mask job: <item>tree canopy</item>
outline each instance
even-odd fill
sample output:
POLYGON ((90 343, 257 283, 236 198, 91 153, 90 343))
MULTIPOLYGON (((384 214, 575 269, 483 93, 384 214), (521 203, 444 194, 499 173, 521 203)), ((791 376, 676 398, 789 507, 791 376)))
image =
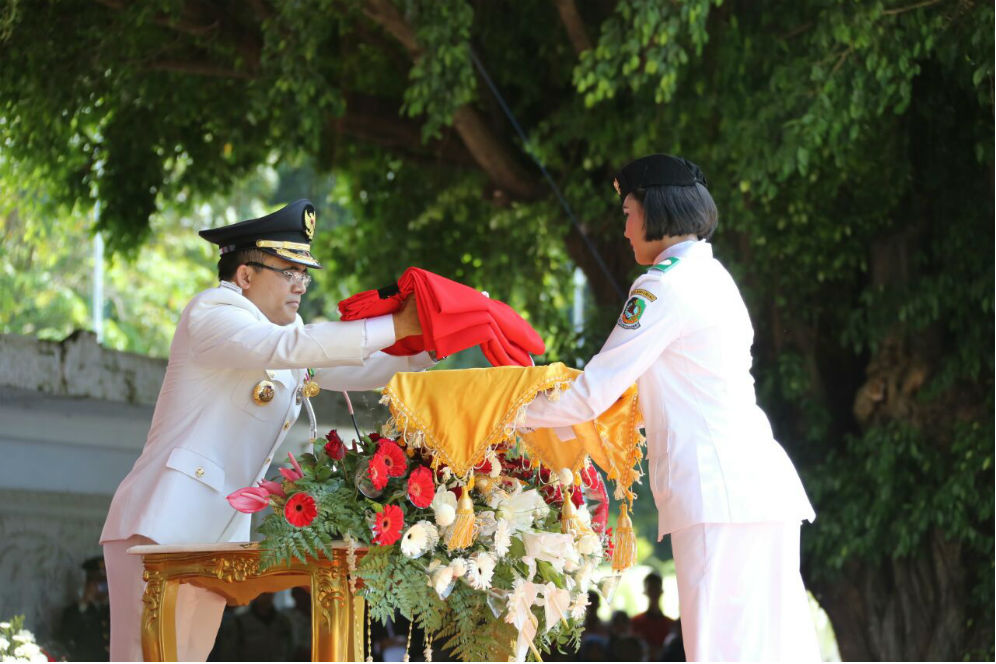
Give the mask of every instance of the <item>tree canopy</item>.
MULTIPOLYGON (((320 208, 317 254, 331 258, 322 296, 337 300, 336 280, 362 275, 365 288, 384 284, 413 263, 488 290, 522 310, 566 352, 574 341, 562 311, 573 264, 586 272, 595 300, 614 316, 634 270, 611 182, 614 171, 631 158, 654 152, 680 153, 702 166, 721 212, 716 254, 732 269, 748 300, 757 333, 755 376, 778 437, 801 468, 820 517, 804 530, 806 580, 831 617, 844 659, 956 659, 993 656, 993 4, 968 0, 849 0, 506 2, 479 0, 154 0, 3 0, 0 11, 0 168, 5 188, 40 185, 52 210, 101 200, 99 223, 112 250, 126 255, 141 246, 157 213, 228 189, 263 162, 306 159, 336 183, 329 191, 275 192, 284 201, 308 194, 320 208), (537 164, 543 165, 580 223, 574 227, 537 164), (583 238, 589 238, 608 271, 603 270, 583 238)), ((585 339, 597 346, 608 330, 605 317, 593 319, 585 339)))

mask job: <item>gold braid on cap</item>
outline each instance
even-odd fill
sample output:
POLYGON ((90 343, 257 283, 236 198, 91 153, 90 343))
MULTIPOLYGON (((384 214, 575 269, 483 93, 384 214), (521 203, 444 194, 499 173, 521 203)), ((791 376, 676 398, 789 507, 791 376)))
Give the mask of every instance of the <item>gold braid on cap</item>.
POLYGON ((256 240, 256 246, 260 248, 290 249, 300 251, 310 251, 310 244, 306 243, 302 243, 285 241, 263 240, 256 240))

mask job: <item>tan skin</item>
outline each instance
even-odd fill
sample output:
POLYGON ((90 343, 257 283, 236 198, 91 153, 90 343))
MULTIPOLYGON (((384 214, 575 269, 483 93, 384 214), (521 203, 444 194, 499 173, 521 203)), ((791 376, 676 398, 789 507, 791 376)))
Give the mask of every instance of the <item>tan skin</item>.
POLYGON ((631 194, 627 194, 622 207, 626 219, 624 236, 629 240, 636 262, 641 265, 653 265, 656 257, 668 248, 681 242, 698 239, 696 234, 690 234, 678 236, 665 236, 661 239, 649 241, 646 238, 643 204, 631 194))
MULTIPOLYGON (((256 305, 269 320, 278 325, 288 325, 293 323, 300 306, 301 299, 308 287, 297 281, 288 281, 279 273, 243 264, 238 267, 231 280, 242 289, 242 294, 256 305)), ((413 294, 407 298, 399 311, 392 314, 396 339, 422 334, 422 329, 418 318, 415 298, 413 294)), ((304 267, 269 254, 262 263, 278 270, 288 270, 306 274, 308 270, 304 267)))

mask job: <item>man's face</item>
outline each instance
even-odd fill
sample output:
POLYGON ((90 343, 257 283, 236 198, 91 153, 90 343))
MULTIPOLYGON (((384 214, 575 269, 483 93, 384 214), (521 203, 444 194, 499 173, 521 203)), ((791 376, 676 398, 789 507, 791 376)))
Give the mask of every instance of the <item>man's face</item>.
POLYGON ((265 268, 254 265, 243 265, 238 268, 240 277, 237 281, 242 288, 242 294, 256 305, 270 321, 278 325, 287 325, 293 323, 300 306, 301 298, 308 287, 298 279, 288 279, 282 272, 295 273, 307 276, 306 268, 274 256, 267 255, 262 262, 265 268))

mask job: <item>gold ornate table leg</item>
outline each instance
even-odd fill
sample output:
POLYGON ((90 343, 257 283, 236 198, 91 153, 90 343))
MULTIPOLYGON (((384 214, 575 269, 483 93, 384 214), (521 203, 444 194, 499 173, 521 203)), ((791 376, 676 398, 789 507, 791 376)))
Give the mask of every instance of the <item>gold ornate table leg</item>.
POLYGON ((343 574, 339 574, 337 568, 324 566, 313 569, 311 579, 312 605, 312 661, 357 661, 353 651, 352 597, 343 574))
POLYGON ((175 616, 178 581, 166 579, 160 571, 146 570, 142 575, 147 584, 143 597, 142 638, 143 659, 147 662, 177 661, 175 622, 175 616))

